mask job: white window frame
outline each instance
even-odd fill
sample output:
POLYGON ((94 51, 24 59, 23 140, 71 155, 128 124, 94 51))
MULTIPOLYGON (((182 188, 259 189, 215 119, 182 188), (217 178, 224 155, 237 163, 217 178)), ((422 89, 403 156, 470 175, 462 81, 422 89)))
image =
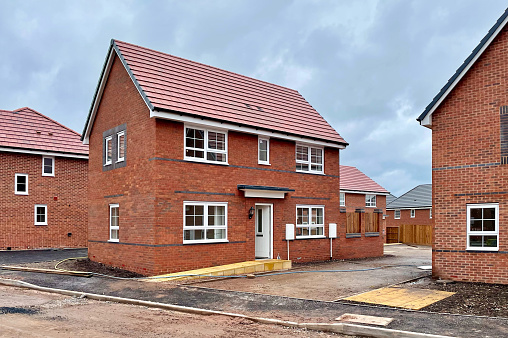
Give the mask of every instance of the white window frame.
POLYGON ((340 206, 346 206, 346 203, 345 198, 346 200, 345 192, 340 192, 340 206))
POLYGON ((499 203, 485 203, 483 204, 467 204, 467 250, 482 251, 499 251, 499 203), (495 231, 470 231, 470 209, 474 208, 495 208, 495 231), (470 247, 470 236, 497 236, 497 247, 470 247))
POLYGON ((270 165, 270 139, 265 137, 258 137, 258 164, 266 165, 270 165), (260 149, 261 141, 266 141, 267 147, 266 151, 267 153, 267 157, 266 161, 261 160, 260 157, 261 147, 260 149))
POLYGON ((111 235, 112 235, 112 230, 117 230, 118 232, 118 238, 119 236, 119 223, 120 217, 119 208, 119 204, 115 203, 117 204, 109 204, 109 242, 119 242, 119 238, 114 239, 111 235), (118 208, 118 224, 117 226, 113 226, 112 223, 112 209, 114 208, 118 208))
POLYGON ((301 170, 295 169, 297 173, 298 172, 316 174, 324 174, 325 155, 324 148, 322 147, 317 146, 309 144, 300 143, 296 143, 295 148, 295 164, 307 164, 309 169, 310 170, 301 170), (322 163, 315 163, 311 162, 311 149, 317 149, 321 151, 322 157, 322 163), (297 158, 297 150, 299 146, 302 147, 306 147, 307 149, 308 159, 307 161, 299 160, 297 158), (322 170, 320 171, 314 171, 311 169, 313 165, 321 165, 322 170))
POLYGON ((28 195, 28 182, 29 184, 28 178, 28 174, 20 174, 16 173, 15 176, 15 184, 14 182, 15 190, 15 194, 18 195, 28 195), (20 177, 23 176, 26 178, 26 191, 18 191, 18 177, 20 177))
POLYGON ((401 210, 399 209, 395 209, 394 212, 394 219, 400 219, 401 214, 401 210), (397 218, 397 214, 398 212, 398 216, 397 218))
POLYGON ((429 211, 429 219, 432 219, 432 208, 430 208, 429 211))
POLYGON ((37 204, 34 207, 34 225, 48 225, 48 218, 47 205, 37 204), (45 218, 44 222, 38 222, 37 219, 37 208, 40 208, 38 207, 43 207, 44 209, 44 214, 45 218))
POLYGON ((228 130, 212 129, 208 128, 197 125, 189 125, 185 124, 184 127, 183 137, 184 141, 184 160, 196 162, 210 163, 217 164, 228 165, 229 158, 228 153, 228 130), (186 141, 187 129, 198 129, 204 131, 204 148, 195 148, 186 146, 186 141), (212 149, 208 147, 208 136, 210 132, 219 133, 224 134, 225 138, 225 150, 212 149), (226 158, 225 162, 216 161, 208 160, 207 157, 208 152, 219 153, 224 154, 226 158), (186 149, 193 150, 198 150, 204 152, 204 158, 191 157, 186 155, 186 149))
POLYGON ((199 243, 203 244, 214 243, 224 243, 228 242, 228 202, 216 202, 194 201, 183 201, 183 229, 182 236, 183 244, 194 244, 199 243), (215 230, 213 229, 221 230, 225 230, 225 239, 213 239, 191 240, 185 240, 185 230, 205 230, 205 238, 206 236, 206 230, 215 230), (186 215, 185 210, 188 205, 195 205, 203 206, 203 226, 186 226, 186 215), (217 226, 208 226, 208 206, 223 206, 225 209, 225 225, 217 226))
POLYGON ((416 212, 416 210, 414 209, 410 209, 410 218, 415 218, 416 212))
POLYGON ((112 135, 111 135, 104 138, 104 166, 113 164, 112 163, 113 155, 112 139, 112 135), (109 160, 108 159, 108 146, 110 142, 111 144, 111 156, 109 160))
POLYGON ((42 159, 42 176, 50 176, 54 177, 55 175, 55 157, 51 156, 43 156, 42 159), (51 159, 52 163, 52 167, 51 165, 52 172, 50 173, 45 173, 44 168, 45 167, 44 165, 45 159, 51 159))
POLYGON ((377 199, 375 194, 366 194, 365 197, 365 206, 368 207, 376 207, 377 199))
POLYGON ((116 162, 122 162, 125 160, 126 140, 125 135, 125 131, 121 131, 117 133, 117 158, 116 162), (121 146, 120 137, 123 136, 124 138, 123 144, 124 150, 124 156, 122 157, 120 157, 120 144, 121 146))
POLYGON ((326 238, 325 233, 325 205, 296 205, 295 214, 295 234, 298 233, 298 228, 309 228, 309 235, 296 235, 295 239, 316 238, 326 238), (310 224, 306 224, 298 225, 298 208, 308 209, 309 214, 309 218, 310 224), (323 224, 312 224, 311 217, 312 219, 312 209, 316 209, 319 208, 323 210, 323 224), (310 235, 310 227, 318 227, 322 228, 322 235, 310 235))

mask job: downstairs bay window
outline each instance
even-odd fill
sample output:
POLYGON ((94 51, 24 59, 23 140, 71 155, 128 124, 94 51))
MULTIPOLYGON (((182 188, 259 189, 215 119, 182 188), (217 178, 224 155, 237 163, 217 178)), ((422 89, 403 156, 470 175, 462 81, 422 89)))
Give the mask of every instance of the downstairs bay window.
POLYGON ((324 206, 308 206, 300 205, 296 207, 296 238, 301 238, 324 237, 324 206))
POLYGON ((498 238, 499 230, 499 204, 473 204, 467 205, 467 249, 470 250, 497 251, 499 248, 498 238))
POLYGON ((227 203, 211 202, 184 202, 184 214, 183 237, 183 243, 202 243, 227 242, 227 203))

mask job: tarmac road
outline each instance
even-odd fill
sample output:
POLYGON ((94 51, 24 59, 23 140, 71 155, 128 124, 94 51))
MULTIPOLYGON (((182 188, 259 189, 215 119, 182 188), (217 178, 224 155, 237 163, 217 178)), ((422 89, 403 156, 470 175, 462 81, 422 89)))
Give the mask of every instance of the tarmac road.
POLYGON ((62 260, 67 258, 76 257, 86 257, 88 252, 86 248, 80 249, 59 249, 37 250, 4 251, 0 251, 0 265, 13 265, 23 263, 33 263, 47 261, 51 261, 62 260))

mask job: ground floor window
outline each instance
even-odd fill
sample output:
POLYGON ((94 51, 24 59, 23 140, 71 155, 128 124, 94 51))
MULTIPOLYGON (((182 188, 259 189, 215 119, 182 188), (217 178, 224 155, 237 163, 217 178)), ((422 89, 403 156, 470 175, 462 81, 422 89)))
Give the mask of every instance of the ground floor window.
POLYGON ((499 204, 473 204, 467 205, 467 249, 472 250, 476 250, 497 251, 499 247, 498 241, 499 225, 499 204))
POLYGON ((221 242, 227 241, 227 203, 211 202, 184 202, 183 243, 198 243, 221 242))
POLYGON ((119 204, 111 204, 109 205, 110 213, 110 239, 108 240, 118 242, 119 240, 119 204))
POLYGON ((299 205, 296 209, 296 238, 314 237, 318 236, 320 237, 324 235, 324 206, 307 206, 299 205))
POLYGON ((47 225, 47 205, 35 205, 34 214, 35 221, 34 224, 37 225, 47 225))

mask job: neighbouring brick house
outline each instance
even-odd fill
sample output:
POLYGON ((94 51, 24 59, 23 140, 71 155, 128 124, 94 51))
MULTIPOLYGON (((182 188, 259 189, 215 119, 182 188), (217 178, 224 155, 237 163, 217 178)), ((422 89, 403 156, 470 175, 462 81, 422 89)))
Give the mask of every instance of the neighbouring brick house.
POLYGON ((432 129, 432 170, 434 235, 433 242, 433 276, 453 280, 508 284, 508 113, 508 13, 508 9, 496 23, 418 118, 421 125, 432 129))
POLYGON ((0 215, 0 250, 83 247, 87 247, 87 234, 88 212, 86 203, 88 166, 88 146, 82 144, 79 134, 30 108, 23 108, 12 111, 0 110, 0 204, 2 208, 0 215))
MULTIPOLYGON (((383 236, 385 227, 384 216, 386 208, 386 198, 390 195, 388 191, 355 167, 351 166, 340 165, 340 207, 341 213, 346 214, 346 238, 356 238, 360 241, 370 237, 379 237, 379 242, 384 242, 383 236)), ((382 246, 378 245, 375 249, 382 250, 382 246)), ((363 246, 359 245, 357 250, 362 250, 363 246)), ((352 250, 356 250, 353 246, 352 250)))
POLYGON ((297 91, 127 43, 112 40, 83 135, 83 142, 90 145, 89 178, 90 182, 89 257, 93 260, 147 274, 156 274, 265 258, 287 258, 286 224, 294 224, 296 239, 290 243, 291 256, 304 262, 330 259, 329 223, 338 223, 338 238, 333 240, 333 257, 350 258, 382 255, 382 244, 376 236, 360 242, 345 239, 345 216, 339 210, 339 151, 348 145, 343 139, 297 91))
POLYGON ((431 227, 433 223, 432 212, 432 184, 423 184, 415 187, 399 197, 395 199, 386 206, 386 211, 387 217, 386 221, 387 235, 387 243, 397 243, 399 240, 405 243, 420 244, 431 244, 431 227), (418 233, 415 229, 411 238, 406 239, 399 237, 399 230, 401 226, 421 227, 421 232, 425 238, 417 238, 418 233))

